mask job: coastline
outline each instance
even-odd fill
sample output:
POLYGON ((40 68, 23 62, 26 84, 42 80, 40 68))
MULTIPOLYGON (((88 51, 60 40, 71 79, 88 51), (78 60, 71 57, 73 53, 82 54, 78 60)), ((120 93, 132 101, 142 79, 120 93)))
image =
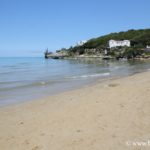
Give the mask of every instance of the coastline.
POLYGON ((98 80, 90 85, 87 85, 81 88, 69 91, 45 98, 40 100, 28 102, 11 106, 7 106, 3 108, 0 108, 0 147, 4 150, 24 150, 28 149, 37 150, 47 150, 51 149, 56 150, 60 149, 67 150, 76 149, 80 150, 103 149, 107 150, 112 149, 118 150, 123 149, 136 148, 131 146, 126 145, 126 141, 134 141, 135 139, 140 140, 146 140, 150 138, 148 133, 150 132, 149 123, 150 110, 149 109, 150 104, 148 99, 150 96, 150 71, 140 73, 115 79, 109 79, 104 81, 98 80))

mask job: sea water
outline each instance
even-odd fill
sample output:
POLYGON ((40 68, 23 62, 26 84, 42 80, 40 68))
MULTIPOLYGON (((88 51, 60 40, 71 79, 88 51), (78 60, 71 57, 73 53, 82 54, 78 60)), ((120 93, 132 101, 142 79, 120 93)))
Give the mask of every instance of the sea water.
POLYGON ((18 58, 0 58, 0 106, 8 105, 27 101, 35 99, 35 100, 44 97, 61 92, 86 85, 98 79, 110 78, 120 76, 125 76, 133 74, 139 72, 145 71, 150 69, 150 61, 122 61, 110 60, 88 59, 66 60, 62 59, 56 60, 52 59, 36 58, 25 58, 22 57, 18 58))

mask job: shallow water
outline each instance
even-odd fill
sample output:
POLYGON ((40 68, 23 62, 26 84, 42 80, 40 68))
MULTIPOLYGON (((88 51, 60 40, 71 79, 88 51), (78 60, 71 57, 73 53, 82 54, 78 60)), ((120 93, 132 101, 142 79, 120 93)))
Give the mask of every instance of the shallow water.
POLYGON ((139 72, 145 71, 150 69, 150 61, 109 61, 100 60, 96 59, 64 60, 58 60, 39 58, 0 58, 0 106, 12 104, 30 100, 40 98, 57 93, 64 91, 82 86, 92 82, 96 79, 101 79, 119 76, 125 76, 133 74, 139 72))

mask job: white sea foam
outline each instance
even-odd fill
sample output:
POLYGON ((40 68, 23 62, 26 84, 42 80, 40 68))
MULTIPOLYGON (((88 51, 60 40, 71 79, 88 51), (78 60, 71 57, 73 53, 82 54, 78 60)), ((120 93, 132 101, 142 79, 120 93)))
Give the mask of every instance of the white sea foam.
POLYGON ((75 76, 69 77, 72 79, 86 78, 99 77, 109 76, 111 74, 109 73, 101 73, 99 74, 91 74, 87 75, 75 76))

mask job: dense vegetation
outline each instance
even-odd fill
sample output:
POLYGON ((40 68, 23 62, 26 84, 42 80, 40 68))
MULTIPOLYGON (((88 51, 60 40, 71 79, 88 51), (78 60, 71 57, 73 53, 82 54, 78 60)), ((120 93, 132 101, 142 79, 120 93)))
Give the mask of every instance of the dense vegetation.
POLYGON ((146 47, 146 45, 150 45, 150 29, 146 29, 134 30, 133 29, 125 32, 113 33, 103 36, 96 38, 91 39, 87 41, 84 45, 80 46, 71 47, 68 49, 67 50, 69 54, 70 55, 79 54, 79 55, 87 53, 88 54, 92 54, 103 53, 105 48, 109 47, 108 46, 108 42, 110 39, 117 40, 130 40, 131 42, 131 46, 130 48, 117 48, 114 52, 109 52, 110 55, 116 55, 115 51, 117 52, 118 49, 120 50, 121 49, 123 51, 119 52, 119 57, 120 55, 123 57, 133 56, 134 58, 137 54, 138 55, 142 54, 141 49, 146 47))
POLYGON ((107 46, 107 44, 110 39, 117 40, 124 40, 126 39, 131 41, 133 45, 134 44, 139 45, 140 43, 140 46, 145 47, 145 46, 150 44, 150 29, 146 29, 142 30, 129 30, 126 32, 113 33, 103 36, 93 39, 89 40, 88 42, 84 44, 84 47, 93 48, 93 47, 96 48, 103 47, 107 46))

